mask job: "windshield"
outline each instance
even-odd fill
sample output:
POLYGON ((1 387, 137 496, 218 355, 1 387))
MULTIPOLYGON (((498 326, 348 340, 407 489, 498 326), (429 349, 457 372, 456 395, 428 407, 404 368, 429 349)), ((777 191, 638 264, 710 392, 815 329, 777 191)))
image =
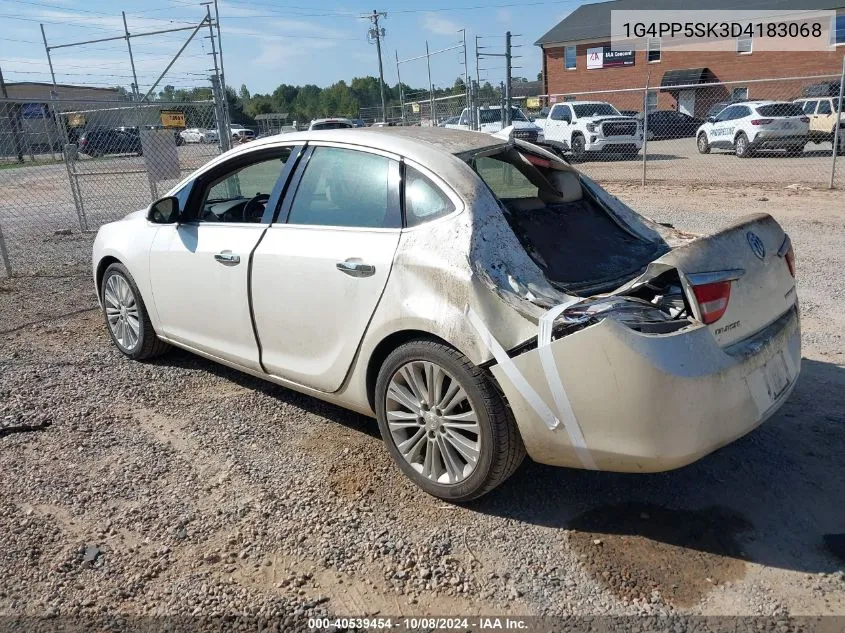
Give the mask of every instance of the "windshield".
POLYGON ((594 104, 574 104, 572 107, 574 108, 576 116, 580 117, 601 116, 619 116, 620 114, 612 105, 604 103, 596 103, 594 104))
MULTIPOLYGON (((497 109, 482 109, 479 114, 481 123, 489 123, 500 122, 502 118, 503 108, 499 108, 497 109)), ((519 108, 511 108, 511 121, 518 121, 525 122, 528 120, 519 108)))
POLYGON ((345 122, 341 122, 330 122, 316 123, 312 125, 311 129, 315 130, 347 129, 353 127, 351 124, 345 122))
POLYGON ((778 103, 758 107, 757 111, 760 115, 768 117, 795 117, 804 115, 803 108, 797 104, 791 103, 778 103))

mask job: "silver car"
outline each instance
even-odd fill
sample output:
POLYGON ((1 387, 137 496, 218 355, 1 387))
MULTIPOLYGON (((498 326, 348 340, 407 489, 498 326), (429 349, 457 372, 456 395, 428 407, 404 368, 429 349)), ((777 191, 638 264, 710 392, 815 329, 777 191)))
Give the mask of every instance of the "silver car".
POLYGON ((800 368, 800 335, 791 240, 770 215, 756 215, 707 237, 693 236, 643 218, 557 156, 522 141, 457 130, 409 127, 295 133, 260 139, 219 156, 150 206, 99 229, 93 252, 94 281, 111 338, 123 355, 142 361, 175 345, 262 378, 376 418, 387 449, 398 467, 426 492, 459 503, 489 492, 514 472, 527 452, 535 461, 555 465, 624 472, 663 471, 690 463, 752 430, 781 406, 794 387, 800 368))

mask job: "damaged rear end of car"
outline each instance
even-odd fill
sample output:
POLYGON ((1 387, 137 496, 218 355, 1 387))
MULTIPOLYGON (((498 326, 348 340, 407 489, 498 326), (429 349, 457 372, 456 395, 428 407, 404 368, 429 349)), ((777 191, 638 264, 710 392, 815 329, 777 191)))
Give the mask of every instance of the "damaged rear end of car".
MULTIPOLYGON (((500 211, 531 263, 500 253, 488 226, 477 226, 480 245, 471 252, 470 266, 489 289, 537 326, 537 335, 495 356, 489 370, 506 397, 529 455, 536 461, 555 465, 626 472, 664 471, 686 465, 748 433, 779 409, 794 387, 800 370, 800 326, 794 276, 794 256, 789 238, 771 215, 750 216, 709 236, 690 235, 643 218, 560 159, 536 147, 517 141, 463 157, 495 196, 500 211), (540 270, 545 284, 538 283, 534 266, 540 270)), ((470 322, 484 335, 483 319, 470 313, 470 322)))

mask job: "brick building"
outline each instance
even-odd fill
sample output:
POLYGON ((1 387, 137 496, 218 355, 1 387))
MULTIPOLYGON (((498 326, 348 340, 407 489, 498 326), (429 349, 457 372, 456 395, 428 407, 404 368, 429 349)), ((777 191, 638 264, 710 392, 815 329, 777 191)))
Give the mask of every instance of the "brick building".
POLYGON ((838 92, 838 82, 832 78, 822 80, 760 81, 755 80, 840 74, 845 53, 845 0, 769 0, 765 9, 807 11, 836 10, 836 17, 831 29, 832 46, 826 51, 783 51, 755 50, 753 38, 737 39, 734 51, 690 51, 662 49, 660 38, 643 39, 642 49, 610 56, 611 10, 740 10, 748 8, 736 0, 697 0, 694 5, 684 0, 617 0, 582 5, 535 42, 543 51, 543 87, 551 102, 576 98, 609 101, 620 109, 643 110, 643 89, 649 81, 648 109, 677 109, 694 116, 703 116, 714 103, 745 98, 787 100, 816 92, 838 92), (610 62, 596 63, 596 49, 601 49, 610 62), (634 89, 629 92, 601 94, 602 90, 634 89), (696 87, 680 89, 672 87, 692 85, 696 87), (588 50, 593 56, 588 65, 588 50), (594 94, 574 96, 583 92, 594 94))

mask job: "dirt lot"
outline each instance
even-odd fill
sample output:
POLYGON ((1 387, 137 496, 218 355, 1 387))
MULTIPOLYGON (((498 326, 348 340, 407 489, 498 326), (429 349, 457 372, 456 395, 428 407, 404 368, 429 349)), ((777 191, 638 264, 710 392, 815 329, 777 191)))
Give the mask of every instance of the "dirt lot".
POLYGON ((845 532, 845 341, 845 219, 842 193, 775 186, 733 188, 618 185, 612 190, 645 214, 687 230, 707 232, 750 212, 772 212, 782 223, 795 243, 804 337, 802 377, 791 399, 777 415, 754 433, 689 467, 669 473, 640 476, 556 469, 526 462, 507 484, 469 507, 449 506, 416 490, 391 464, 372 421, 177 351, 152 364, 125 361, 108 340, 87 276, 16 278, 0 282, 0 588, 0 614, 65 616, 107 613, 199 615, 238 613, 281 618, 281 630, 299 630, 309 615, 559 614, 845 615, 845 564, 825 546, 824 535, 845 532))

